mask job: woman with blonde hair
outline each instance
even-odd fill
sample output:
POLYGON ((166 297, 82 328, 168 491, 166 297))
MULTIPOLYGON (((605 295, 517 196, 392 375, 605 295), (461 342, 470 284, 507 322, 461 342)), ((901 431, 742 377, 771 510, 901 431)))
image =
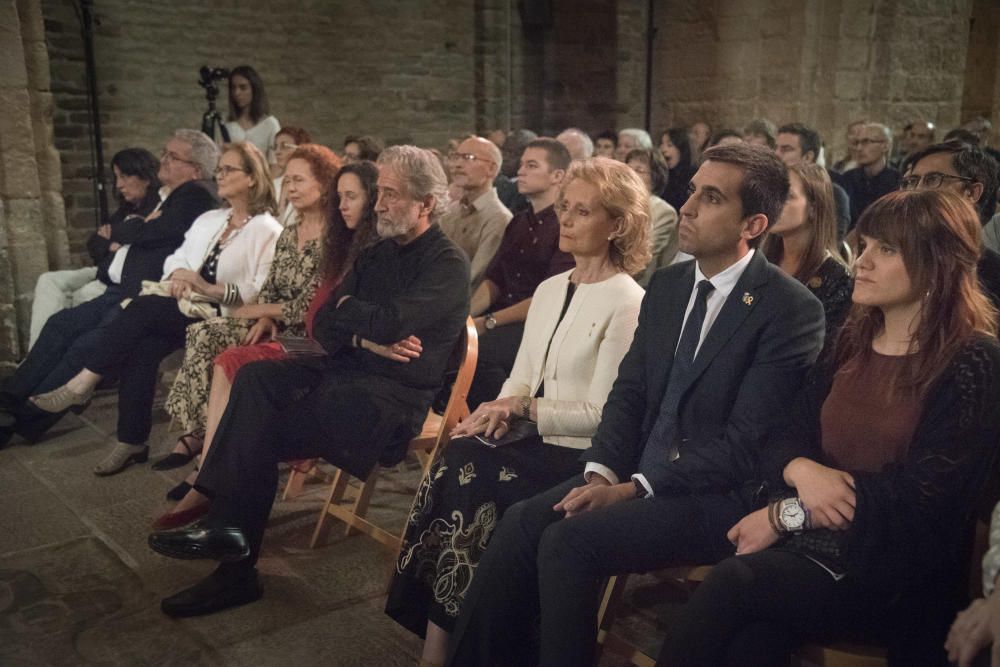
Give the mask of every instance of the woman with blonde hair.
POLYGON ((676 619, 657 664, 713 665, 788 665, 791 652, 803 642, 879 642, 887 644, 889 665, 945 664, 944 642, 964 587, 978 497, 993 468, 1000 431, 1000 352, 995 335, 996 312, 980 289, 975 272, 981 249, 979 218, 969 201, 948 190, 890 192, 867 208, 857 224, 862 250, 855 264, 854 305, 838 337, 834 352, 814 368, 791 411, 789 424, 764 447, 761 470, 772 496, 769 505, 744 517, 727 534, 737 554, 715 566, 676 619))
POLYGON ((589 446, 622 359, 631 344, 644 291, 630 276, 639 273, 649 261, 649 192, 637 175, 624 164, 603 157, 572 163, 556 205, 560 227, 559 249, 574 256, 576 268, 543 281, 534 293, 514 367, 496 400, 483 403, 456 427, 450 444, 421 485, 407 528, 385 611, 410 630, 425 637, 422 665, 443 664, 448 640, 479 559, 503 512, 512 504, 583 470, 580 453, 589 446))
POLYGON ((763 251, 768 260, 805 285, 823 304, 826 320, 826 341, 832 342, 849 309, 853 282, 848 267, 840 258, 837 243, 836 212, 831 181, 826 170, 818 165, 803 162, 789 168, 790 189, 787 201, 780 217, 770 229, 762 245, 763 251))
POLYGON ((95 474, 104 476, 119 472, 133 462, 145 462, 148 456, 147 440, 152 426, 152 407, 159 364, 168 354, 184 346, 186 326, 197 322, 205 310, 227 316, 244 303, 253 303, 267 275, 282 228, 273 216, 275 205, 273 185, 264 156, 254 145, 245 142, 226 145, 215 173, 219 195, 228 206, 202 214, 193 222, 182 245, 164 262, 164 275, 158 291, 169 291, 169 296, 147 293, 132 300, 119 316, 107 325, 106 339, 110 342, 85 358, 84 368, 63 386, 31 399, 40 410, 55 413, 87 404, 102 377, 117 370, 120 374, 117 443, 107 458, 94 469, 95 474))

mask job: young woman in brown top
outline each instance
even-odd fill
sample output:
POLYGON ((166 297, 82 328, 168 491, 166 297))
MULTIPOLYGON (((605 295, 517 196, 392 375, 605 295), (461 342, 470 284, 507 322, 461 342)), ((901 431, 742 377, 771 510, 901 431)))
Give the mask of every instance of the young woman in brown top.
POLYGON ((975 270, 981 247, 979 219, 970 205, 950 192, 893 192, 870 206, 857 224, 863 247, 855 266, 854 305, 831 353, 813 372, 785 429, 768 444, 761 470, 770 480, 773 503, 740 520, 728 534, 737 555, 719 564, 693 595, 664 645, 658 665, 788 665, 791 651, 802 642, 857 641, 888 644, 890 665, 944 664, 943 644, 949 623, 959 605, 975 505, 1000 439, 1000 351, 994 333, 995 312, 978 287, 975 270))

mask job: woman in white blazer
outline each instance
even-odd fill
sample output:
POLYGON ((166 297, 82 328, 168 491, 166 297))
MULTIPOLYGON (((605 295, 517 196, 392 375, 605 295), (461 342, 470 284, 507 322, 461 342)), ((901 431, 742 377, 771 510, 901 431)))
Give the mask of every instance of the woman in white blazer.
POLYGON ((531 496, 581 471, 580 452, 589 447, 620 364, 632 341, 644 292, 632 277, 649 262, 649 193, 628 166, 603 157, 572 163, 556 206, 560 224, 559 249, 575 256, 576 268, 541 282, 534 294, 515 364, 497 399, 478 406, 452 433, 452 442, 421 484, 408 524, 385 612, 425 640, 422 664, 443 664, 449 636, 477 564, 502 513, 514 502, 531 496))
POLYGON ((99 381, 110 372, 120 373, 117 443, 108 457, 94 469, 97 475, 109 475, 120 471, 133 462, 145 462, 158 367, 163 358, 184 346, 186 326, 197 321, 179 309, 191 296, 210 303, 217 314, 228 315, 241 303, 253 303, 266 277, 273 258, 276 241, 283 229, 273 216, 275 205, 273 186, 263 154, 250 143, 229 144, 220 159, 216 173, 219 195, 230 207, 204 213, 192 223, 181 246, 165 260, 163 285, 172 296, 144 295, 133 299, 119 316, 106 325, 104 339, 110 342, 84 360, 84 369, 61 388, 31 398, 36 407, 51 414, 86 405, 99 381))

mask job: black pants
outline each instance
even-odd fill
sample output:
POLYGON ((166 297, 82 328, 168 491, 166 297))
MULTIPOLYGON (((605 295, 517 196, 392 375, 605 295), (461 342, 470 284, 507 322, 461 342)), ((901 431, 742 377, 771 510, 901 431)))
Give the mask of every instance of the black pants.
POLYGON ((388 443, 408 440, 420 428, 433 392, 407 391, 421 396, 418 404, 408 405, 394 399, 399 391, 386 380, 363 371, 353 371, 335 366, 327 357, 255 362, 242 367, 235 377, 229 400, 195 486, 213 501, 206 523, 215 527, 240 527, 252 545, 250 558, 233 567, 240 569, 254 566, 258 557, 266 524, 277 488, 278 476, 277 464, 282 461, 320 457, 356 476, 365 478, 388 443))
POLYGON ((695 667, 751 665, 786 667, 793 650, 803 643, 825 643, 841 641, 860 643, 889 644, 889 664, 911 666, 946 664, 943 643, 953 612, 937 613, 942 606, 953 608, 948 594, 937 588, 939 581, 929 581, 919 597, 890 594, 861 583, 849 576, 837 581, 830 573, 800 553, 779 548, 727 559, 716 566, 684 607, 680 620, 672 624, 657 663, 665 666, 684 665, 695 667))
POLYGON ((734 553, 725 533, 746 513, 746 506, 735 494, 637 499, 622 502, 567 519, 551 508, 574 487, 584 484, 582 474, 531 499, 515 504, 506 512, 481 562, 454 632, 448 665, 534 664, 579 666, 592 664, 596 641, 596 622, 603 579, 614 574, 645 572, 673 565, 713 563, 734 553), (536 634, 533 625, 540 612, 540 651, 529 638, 536 634))
POLYGON ((117 371, 120 375, 117 437, 120 442, 136 445, 147 443, 152 425, 152 409, 159 365, 165 357, 184 346, 187 326, 199 320, 182 315, 174 298, 148 295, 135 298, 115 319, 103 328, 103 344, 91 351, 84 360, 84 368, 105 376, 117 371))
POLYGON ((513 367, 524 331, 524 322, 501 326, 485 332, 478 338, 478 356, 476 370, 467 400, 470 409, 474 410, 481 403, 495 400, 513 367))

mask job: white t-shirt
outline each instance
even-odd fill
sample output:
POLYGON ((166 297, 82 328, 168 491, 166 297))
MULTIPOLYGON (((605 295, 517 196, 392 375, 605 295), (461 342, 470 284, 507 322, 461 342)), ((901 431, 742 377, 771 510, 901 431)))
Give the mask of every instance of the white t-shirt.
POLYGON ((268 115, 248 130, 244 130, 237 121, 229 121, 224 124, 229 134, 231 142, 247 141, 255 145, 264 155, 270 165, 272 158, 270 152, 276 136, 280 130, 280 124, 274 116, 268 115))

